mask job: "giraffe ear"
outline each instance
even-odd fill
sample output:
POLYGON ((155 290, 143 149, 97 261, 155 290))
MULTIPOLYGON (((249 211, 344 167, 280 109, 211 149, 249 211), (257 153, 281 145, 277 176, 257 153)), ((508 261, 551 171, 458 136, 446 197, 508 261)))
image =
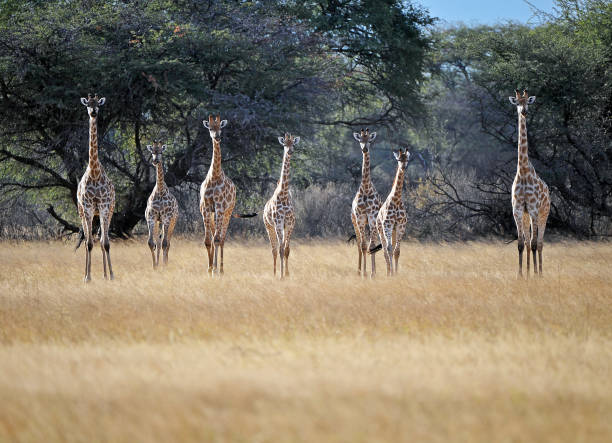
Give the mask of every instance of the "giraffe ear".
POLYGON ((360 135, 359 133, 355 132, 353 133, 353 137, 354 137, 356 141, 361 142, 360 135))
POLYGON ((298 136, 299 137, 294 137, 294 141, 293 144, 294 146, 298 144, 300 141, 300 137, 298 136))
POLYGON ((375 137, 376 139, 377 134, 376 132, 372 132, 371 134, 370 132, 370 136, 369 140, 370 142, 374 141, 375 137))
POLYGON ((528 104, 533 104, 535 102, 536 96, 530 96, 528 99, 528 104))
POLYGON ((220 123, 220 128, 222 128, 226 126, 227 124, 227 120, 222 120, 220 123))
POLYGON ((166 145, 164 145, 166 144, 162 145, 161 150, 162 154, 166 149, 166 145))
POLYGON ((396 160, 399 161, 400 157, 400 152, 402 151, 393 151, 393 154, 396 160))
POLYGON ((103 97, 99 99, 98 102, 98 106, 100 106, 104 105, 105 101, 105 97, 103 97))
POLYGON ((86 98, 82 97, 81 98, 80 100, 81 102, 84 106, 88 106, 88 100, 86 98))
POLYGON ((147 145, 146 147, 148 151, 152 153, 153 152, 152 147, 153 149, 152 145, 147 145))
POLYGON ((510 96, 508 97, 510 102, 512 103, 510 104, 517 105, 517 99, 514 97, 510 96))
POLYGON ((207 120, 203 120, 203 125, 208 129, 210 129, 210 126, 208 121, 207 120))
POLYGON ((279 143, 284 146, 284 138, 283 136, 279 136, 278 139, 279 143))

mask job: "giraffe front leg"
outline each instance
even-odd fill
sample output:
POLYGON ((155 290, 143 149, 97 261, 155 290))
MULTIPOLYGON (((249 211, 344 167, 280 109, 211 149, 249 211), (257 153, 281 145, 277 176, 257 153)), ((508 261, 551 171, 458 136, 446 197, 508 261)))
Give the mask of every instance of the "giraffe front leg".
POLYGON ((532 221, 531 235, 530 244, 531 253, 533 254, 533 270, 534 276, 538 276, 538 271, 536 254, 537 250, 537 226, 536 221, 534 218, 532 221))
POLYGON ((270 244, 271 244, 273 260, 273 275, 276 276, 276 271, 277 251, 278 247, 277 243, 276 234, 273 225, 267 222, 264 214, 264 224, 269 237, 270 244))
POLYGON ((170 221, 167 226, 164 230, 164 236, 162 242, 162 246, 164 249, 164 265, 167 265, 168 261, 168 256, 171 243, 171 239, 175 226, 177 217, 173 217, 170 221))
POLYGON ((285 247, 283 241, 283 230, 284 220, 275 220, 275 232, 277 243, 279 246, 280 268, 280 278, 283 279, 284 277, 284 265, 285 247))
POLYGON ((519 268, 518 271, 517 278, 523 278, 522 269, 523 253, 525 240, 524 236, 523 225, 523 212, 514 210, 515 223, 517 227, 518 245, 519 268))
MULTIPOLYGON (((104 211, 100 210, 100 215, 101 237, 100 241, 103 243, 103 258, 105 255, 108 264, 109 274, 110 280, 114 280, 114 275, 113 273, 110 255, 110 244, 109 233, 110 221, 112 217, 113 211, 113 205, 104 211)), ((104 269, 104 275, 105 279, 107 278, 106 273, 106 266, 104 269)))
POLYGON ((406 221, 402 221, 404 222, 396 226, 396 232, 395 243, 393 247, 393 252, 395 263, 395 275, 398 271, 398 263, 400 255, 400 245, 405 231, 406 221))
POLYGON ((539 276, 542 277, 542 260, 543 242, 543 238, 546 225, 546 218, 542 223, 541 221, 537 231, 538 235, 537 240, 537 248, 539 259, 539 276))
POLYGON ((202 210, 202 214, 204 225, 204 238, 205 246, 207 251, 208 259, 208 266, 207 270, 209 275, 212 275, 213 271, 213 238, 214 228, 212 220, 212 214, 211 214, 205 210, 202 210))
POLYGON ((149 247, 151 252, 153 269, 156 269, 157 264, 155 253, 155 249, 156 247, 154 239, 156 228, 155 229, 156 224, 155 220, 151 217, 147 219, 147 223, 149 234, 147 243, 149 247))
POLYGON ((290 240, 295 223, 295 217, 289 217, 285 223, 285 235, 284 242, 285 264, 285 276, 289 276, 288 261, 290 253, 290 240))
POLYGON ((381 242, 384 255, 386 263, 387 276, 391 275, 391 270, 390 249, 391 235, 387 236, 386 229, 385 225, 383 224, 382 220, 377 219, 377 228, 381 242))
POLYGON ((83 212, 82 221, 83 227, 86 243, 86 256, 85 271, 84 282, 87 283, 91 281, 91 251, 93 247, 92 228, 93 218, 93 214, 89 213, 90 214, 83 212))
POLYGON ((357 220, 355 217, 355 213, 354 215, 352 211, 351 214, 351 222, 353 222, 353 227, 355 230, 355 243, 357 246, 357 255, 359 256, 359 260, 357 263, 357 275, 361 275, 361 241, 359 238, 359 228, 357 225, 357 220))

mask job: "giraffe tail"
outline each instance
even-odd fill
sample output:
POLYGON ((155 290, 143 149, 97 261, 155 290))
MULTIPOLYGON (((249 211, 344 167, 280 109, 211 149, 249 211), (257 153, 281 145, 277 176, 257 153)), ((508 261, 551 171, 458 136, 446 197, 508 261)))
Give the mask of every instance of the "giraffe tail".
POLYGON ((77 244, 74 250, 76 252, 79 248, 84 240, 85 240, 85 236, 84 231, 82 228, 80 228, 78 234, 79 236, 77 244))
POLYGON ((356 240, 357 236, 356 238, 356 234, 353 234, 348 238, 347 243, 349 243, 354 240, 356 240))
POLYGON ((254 212, 256 213, 238 214, 232 214, 232 217, 235 218, 250 218, 254 217, 258 215, 258 213, 254 212))
POLYGON ((373 254, 377 252, 382 249, 382 244, 380 244, 372 248, 368 251, 369 254, 373 254))

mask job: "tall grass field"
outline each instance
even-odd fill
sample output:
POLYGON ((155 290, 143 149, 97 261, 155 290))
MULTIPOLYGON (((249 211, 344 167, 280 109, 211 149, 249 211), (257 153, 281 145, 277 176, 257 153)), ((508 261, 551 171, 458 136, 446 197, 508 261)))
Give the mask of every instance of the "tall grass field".
POLYGON ((282 282, 272 276, 272 257, 267 243, 229 241, 225 250, 225 276, 211 279, 206 273, 206 255, 201 240, 174 238, 168 267, 154 272, 145 239, 112 243, 111 252, 116 279, 111 282, 102 279, 102 254, 97 243, 93 249, 92 283, 84 285, 85 250, 73 251, 74 244, 58 242, 0 242, 0 442, 322 442, 453 441, 476 442, 587 442, 612 440, 612 247, 606 243, 550 242, 544 245, 544 278, 518 281, 516 243, 425 244, 404 242, 397 277, 385 277, 383 253, 377 253, 378 275, 374 280, 357 277, 357 248, 339 241, 294 241, 291 247, 290 276, 282 282))

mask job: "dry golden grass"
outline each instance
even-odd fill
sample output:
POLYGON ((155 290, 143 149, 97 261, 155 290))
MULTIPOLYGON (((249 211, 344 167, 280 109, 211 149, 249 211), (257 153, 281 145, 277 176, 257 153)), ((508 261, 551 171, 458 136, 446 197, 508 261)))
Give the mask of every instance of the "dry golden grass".
POLYGON ((169 268, 153 273, 145 241, 113 244, 111 252, 117 280, 106 283, 101 277, 101 252, 95 245, 92 284, 83 285, 84 250, 74 254, 70 245, 59 243, 0 243, 0 441, 305 441, 372 442, 383 441, 610 441, 612 437, 612 247, 606 244, 562 243, 545 245, 544 280, 516 281, 516 244, 403 245, 399 276, 389 279, 383 275, 383 256, 378 253, 379 277, 374 282, 356 277, 356 248, 339 242, 295 242, 292 249, 290 279, 280 282, 271 276, 271 257, 267 245, 230 243, 226 250, 226 274, 221 280, 207 277, 200 242, 176 238, 171 251, 169 268))

